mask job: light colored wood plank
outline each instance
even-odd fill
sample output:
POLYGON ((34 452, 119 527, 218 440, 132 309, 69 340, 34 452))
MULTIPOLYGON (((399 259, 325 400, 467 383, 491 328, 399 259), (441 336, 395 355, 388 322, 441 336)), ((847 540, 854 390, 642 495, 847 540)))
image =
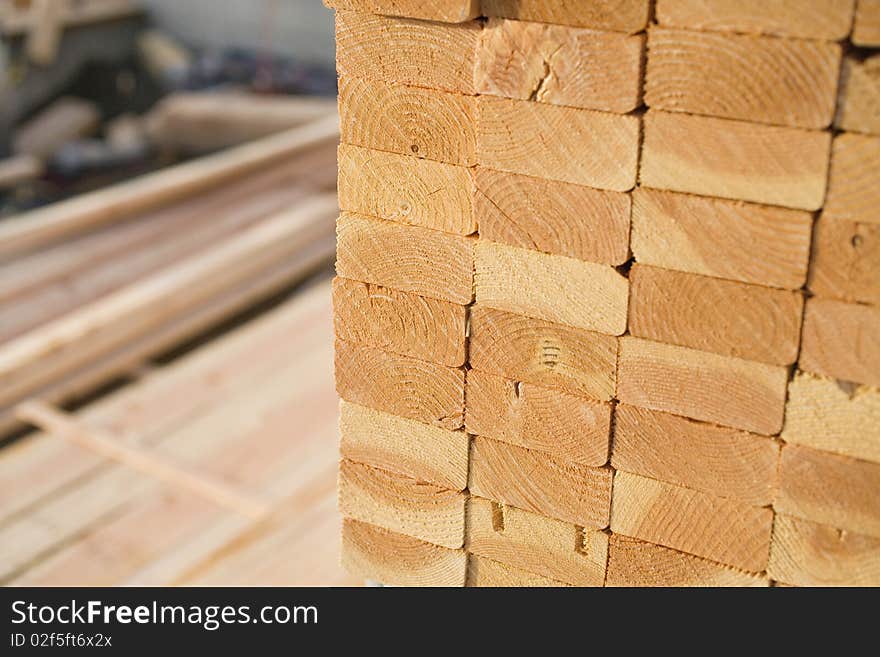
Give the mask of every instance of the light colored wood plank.
POLYGON ((480 16, 480 0, 329 0, 324 0, 324 4, 330 8, 397 16, 453 23, 458 23, 470 20, 480 16))
POLYGON ((880 200, 880 137, 844 133, 835 137, 832 150, 827 199, 822 214, 823 218, 844 220, 876 224, 880 222, 876 209, 880 200))
POLYGON ((467 168, 408 156, 340 144, 338 153, 339 165, 338 191, 340 208, 344 211, 363 214, 382 219, 463 235, 476 232, 477 226, 473 211, 473 182, 471 173, 467 168))
POLYGON ((339 99, 341 139, 343 143, 464 166, 476 165, 476 97, 347 77, 339 79, 339 99))
POLYGON ((45 168, 43 162, 38 158, 32 155, 23 154, 0 159, 0 190, 7 190, 14 189, 16 186, 31 182, 40 177, 43 173, 45 168))
POLYGON ((676 29, 651 28, 648 38, 648 58, 645 87, 645 103, 651 108, 793 127, 820 129, 827 127, 833 119, 842 51, 840 45, 832 42, 716 33, 676 29))
POLYGON ((344 519, 342 531, 342 563, 344 568, 354 575, 391 585, 437 587, 462 587, 465 583, 467 564, 467 554, 462 550, 452 550, 421 541, 417 539, 349 519, 344 519))
POLYGON ((40 159, 50 159, 62 146, 71 141, 93 134, 98 128, 101 118, 99 109, 95 103, 76 97, 65 96, 52 103, 46 108, 28 119, 16 129, 12 137, 12 151, 19 155, 31 155, 40 159))
POLYGON ((874 55, 861 61, 851 57, 845 58, 841 76, 841 88, 835 125, 840 130, 880 135, 880 55, 874 55))
POLYGON ((577 0, 573 3, 569 0, 482 0, 482 13, 487 16, 500 16, 508 18, 564 25, 569 25, 630 33, 638 32, 646 27, 649 16, 649 0, 577 0))
POLYGON ((467 587, 501 587, 506 588, 537 587, 542 588, 567 586, 563 583, 504 564, 500 562, 469 553, 468 560, 467 587))
POLYGON ((780 463, 778 492, 774 507, 778 512, 857 533, 880 538, 880 506, 877 502, 880 491, 880 464, 863 461, 790 444, 783 447, 780 463))
POLYGON ((880 308, 813 297, 807 301, 805 313, 799 367, 805 371, 856 383, 880 386, 880 308))
POLYGON ((465 426, 468 433, 480 435, 534 450, 541 451, 574 463, 598 467, 607 463, 612 409, 609 403, 595 401, 556 390, 514 381, 473 369, 468 371, 466 378, 466 395, 465 426))
POLYGON ((617 396, 622 402, 767 435, 774 435, 782 426, 788 372, 786 368, 768 365, 630 337, 622 337, 620 341, 617 396))
POLYGON ((620 403, 615 407, 613 449, 611 463, 614 468, 723 497, 730 497, 754 506, 766 506, 772 502, 779 451, 778 445, 769 438, 693 420, 662 412, 644 409, 620 403))
POLYGON ((641 83, 645 35, 628 36, 617 33, 596 31, 564 26, 490 18, 484 28, 480 42, 475 75, 477 92, 481 94, 625 114, 641 105, 641 83))
POLYGON ((475 173, 476 196, 473 204, 481 238, 517 247, 609 265, 619 265, 628 260, 631 200, 628 194, 593 189, 583 186, 497 171, 480 166, 475 173))
POLYGON ((876 47, 880 46, 880 0, 857 0, 856 10, 852 34, 852 40, 854 44, 865 47, 876 47))
POLYGON ((637 262, 669 269, 774 287, 798 290, 805 281, 810 250, 812 218, 809 212, 661 191, 640 187, 633 192, 632 221, 632 249, 637 262))
POLYGON ((880 389, 864 386, 856 386, 798 371, 789 383, 784 426, 780 437, 787 442, 864 460, 880 463, 880 389))
POLYGON ((478 40, 482 28, 479 21, 472 21, 458 25, 445 25, 434 22, 380 16, 348 11, 336 11, 336 51, 337 71, 342 76, 352 76, 384 82, 416 86, 471 95, 475 95, 474 74, 478 40))
POLYGON ((451 431, 396 416, 352 403, 340 401, 340 453, 344 458, 387 471, 394 472, 450 490, 458 491, 466 489, 467 483, 469 439, 463 431, 451 431))
POLYGON ((707 560, 668 548, 619 535, 611 535, 610 540, 606 586, 611 587, 766 587, 770 583, 767 579, 707 560))
POLYGON ((716 496, 618 470, 614 480, 614 502, 612 506, 611 529, 615 533, 643 540, 698 556, 751 572, 762 572, 766 567, 769 551, 773 518, 773 509, 752 506, 736 500, 716 496))
POLYGON ((627 279, 612 267, 508 246, 479 239, 475 247, 475 294, 477 303, 505 311, 611 335, 620 335, 626 331, 629 288, 627 279))
POLYGON ((870 537, 783 515, 776 514, 767 574, 772 578, 796 586, 880 586, 880 540, 870 537))
POLYGON ((341 399, 449 430, 454 430, 462 427, 464 407, 464 371, 336 339, 335 356, 336 387, 341 399))
POLYGON ((632 335, 652 340, 775 365, 789 365, 797 359, 804 300, 801 292, 775 289, 636 264, 630 271, 629 279, 631 288, 629 320, 629 330, 632 335))
POLYGON ((470 365, 474 368, 510 379, 563 390, 572 394, 600 400, 609 400, 613 397, 616 368, 617 340, 612 337, 516 315, 476 305, 471 309, 470 365))
POLYGON ((336 270, 339 276, 459 304, 469 304, 473 298, 473 259, 474 239, 413 226, 406 226, 395 222, 383 221, 352 213, 342 213, 337 220, 337 257, 336 270))
POLYGON ((472 494, 510 505, 534 513, 587 527, 604 528, 608 523, 611 500, 612 471, 607 468, 595 468, 567 462, 542 452, 530 450, 482 437, 477 437, 472 440, 470 459, 469 489, 472 494))
POLYGON ((819 218, 814 231, 812 258, 808 284, 809 289, 818 296, 853 302, 861 302, 880 306, 880 224, 857 223, 838 219, 819 218))
POLYGON ((485 499, 472 496, 467 503, 467 548, 469 552, 500 563, 561 582, 581 586, 603 586, 608 548, 608 536, 602 531, 588 529, 485 499))
POLYGON ((466 359, 466 307, 435 299, 415 295, 383 287, 336 277, 333 284, 334 324, 336 336, 342 339, 453 367, 464 366, 466 359))
POLYGON ((855 0, 812 0, 806 3, 801 0, 692 0, 658 0, 656 6, 656 19, 659 24, 698 30, 767 34, 816 39, 840 40, 849 35, 855 0))
POLYGON ((481 164, 494 169, 616 191, 627 191, 635 187, 638 162, 639 138, 639 119, 634 116, 623 116, 589 110, 554 106, 536 102, 479 96, 478 101, 478 159, 481 164))
POLYGON ((811 210, 818 210, 824 201, 831 133, 761 125, 745 122, 651 110, 644 116, 644 141, 640 174, 640 182, 648 187, 811 210))

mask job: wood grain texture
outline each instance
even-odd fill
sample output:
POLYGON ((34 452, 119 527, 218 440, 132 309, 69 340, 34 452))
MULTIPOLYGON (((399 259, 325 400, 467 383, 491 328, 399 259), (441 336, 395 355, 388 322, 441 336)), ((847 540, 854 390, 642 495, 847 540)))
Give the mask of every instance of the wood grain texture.
POLYGON ((514 380, 562 390, 573 394, 604 401, 613 398, 616 369, 617 339, 600 334, 524 317, 476 305, 471 310, 471 324, 469 361, 472 368, 514 380))
POLYGON ((470 458, 469 489, 472 494, 516 507, 534 513, 587 527, 605 528, 608 524, 611 499, 612 471, 607 468, 595 468, 567 462, 544 453, 519 447, 482 437, 477 437, 472 440, 470 458))
POLYGON ((556 25, 489 18, 481 36, 475 75, 477 93, 509 98, 625 114, 641 105, 641 86, 645 35, 627 35, 556 25))
POLYGON ((800 291, 780 290, 636 264, 631 268, 629 279, 631 288, 629 322, 630 333, 635 336, 734 357, 777 365, 789 365, 797 359, 804 300, 800 291))
POLYGON ((655 13, 658 24, 698 30, 768 34, 815 39, 840 40, 848 36, 853 17, 854 0, 811 0, 807 3, 800 0, 714 0, 657 0, 655 13))
POLYGON ((407 156, 340 144, 338 155, 339 165, 338 188, 339 206, 344 211, 354 212, 410 225, 414 225, 466 236, 477 231, 477 226, 473 211, 473 182, 471 172, 468 168, 407 156))
POLYGON ((751 572, 762 572, 766 567, 769 551, 773 518, 773 509, 751 506, 739 501, 707 494, 618 470, 615 476, 611 523, 612 532, 679 550, 751 572))
POLYGON ((608 550, 608 536, 602 531, 588 529, 485 499, 471 496, 467 506, 467 550, 473 554, 568 584, 582 586, 603 586, 608 550))
POLYGON ((478 17, 480 13, 480 0, 324 0, 324 4, 330 8, 404 17, 453 23, 464 22, 478 17))
POLYGON ((476 165, 476 101, 475 97, 407 86, 395 85, 349 77, 341 77, 338 88, 341 141, 348 144, 464 166, 476 165))
POLYGON ((799 289, 805 281, 810 250, 812 215, 803 211, 661 191, 640 187, 633 192, 632 223, 632 250, 638 262, 665 268, 772 287, 799 289))
POLYGON ((448 490, 404 476, 343 459, 339 468, 339 509, 343 516, 364 522, 423 540, 433 544, 454 549, 463 546, 464 538, 466 493, 448 490))
POLYGON ((611 587, 760 587, 768 585, 768 580, 721 564, 661 546, 619 535, 612 535, 610 539, 606 586, 611 587))
POLYGON ((799 367, 805 371, 856 383, 880 386, 880 308, 813 297, 806 303, 799 367))
POLYGON ((656 188, 810 210, 818 210, 824 201, 831 133, 762 125, 730 120, 650 110, 644 117, 644 136, 640 180, 643 185, 656 188))
POLYGON ((583 186, 497 171, 480 166, 475 173, 476 194, 474 204, 481 238, 507 245, 609 265, 619 265, 628 260, 631 200, 628 194, 593 189, 583 186))
POLYGON ((773 435, 782 428, 788 369, 630 337, 622 337, 620 342, 617 396, 622 402, 654 410, 665 411, 699 420, 708 421, 765 435, 773 435))
POLYGON ((880 137, 844 133, 835 137, 832 150, 827 199, 822 213, 823 218, 878 224, 880 220, 877 208, 880 203, 880 137))
POLYGON ((626 331, 629 288, 628 280, 612 267, 500 244, 480 239, 475 246, 475 294, 477 302, 497 309, 611 335, 620 335, 626 331))
POLYGON ((471 95, 475 94, 474 69, 481 26, 477 20, 458 25, 445 25, 435 22, 380 16, 348 11, 337 11, 336 16, 336 55, 337 71, 342 77, 347 75, 389 83, 416 86, 471 95))
POLYGON ((500 562, 469 553, 468 560, 467 580, 466 587, 502 587, 506 588, 537 587, 541 588, 566 586, 566 584, 504 564, 500 562))
POLYGON ((450 490, 465 490, 467 483, 469 439, 463 431, 451 431, 403 418, 345 401, 340 401, 340 454, 344 458, 390 472, 394 472, 450 490))
POLYGON ((880 586, 880 540, 870 537, 783 515, 776 514, 767 574, 773 579, 796 586, 880 586))
POLYGON ((857 0, 857 3, 851 38, 854 44, 865 47, 876 47, 880 46, 880 0, 857 0))
POLYGON ((482 13, 487 16, 497 16, 528 21, 535 21, 560 25, 569 25, 630 33, 640 32, 647 24, 649 16, 649 0, 543 0, 482 0, 482 13))
POLYGON ((834 125, 841 130, 880 135, 880 55, 874 55, 861 61, 851 57, 845 59, 841 74, 839 103, 834 125))
POLYGON ((784 426, 780 437, 787 442, 864 460, 880 463, 880 390, 867 386, 856 386, 798 371, 789 383, 784 426))
POLYGON ((772 503, 779 449, 774 441, 762 436, 620 403, 615 409, 613 448, 611 463, 614 468, 719 496, 733 498, 754 506, 764 506, 772 503))
POLYGON ((342 339, 453 367, 463 366, 466 361, 466 306, 415 295, 375 285, 337 277, 333 282, 334 327, 336 336, 342 339))
POLYGON ((352 213, 342 213, 337 220, 337 255, 336 270, 339 276, 459 304, 469 304, 473 298, 473 255, 474 239, 422 228, 384 221, 352 213))
POLYGON ((827 127, 833 119, 842 51, 840 45, 832 42, 716 33, 677 29, 651 28, 648 38, 648 58, 645 87, 645 102, 650 108, 795 127, 819 129, 827 127))
POLYGON ((880 464, 839 456, 805 447, 788 444, 783 447, 779 467, 779 487, 774 507, 777 512, 828 525, 841 529, 880 538, 880 504, 876 503, 880 495, 880 464))
POLYGON ((554 106, 536 102, 480 96, 478 100, 478 160, 480 164, 499 170, 622 192, 632 189, 636 183, 640 129, 638 118, 574 108, 554 106))
POLYGON ((857 223, 844 220, 820 218, 815 227, 808 287, 816 295, 840 300, 880 305, 880 224, 857 223))
POLYGON ((612 409, 610 404, 572 395, 562 391, 514 381, 473 369, 468 371, 466 378, 465 426, 468 433, 484 436, 526 448, 547 453, 567 461, 584 465, 601 466, 607 463, 612 409))
POLYGON ((354 344, 337 339, 335 353, 336 388, 341 399, 449 430, 459 429, 463 424, 464 382, 464 370, 446 367, 373 348, 354 344))
POLYGON ((462 587, 465 583, 467 564, 467 556, 464 550, 451 550, 407 536, 350 519, 344 519, 342 530, 342 565, 351 574, 386 584, 402 586, 449 587, 462 587))

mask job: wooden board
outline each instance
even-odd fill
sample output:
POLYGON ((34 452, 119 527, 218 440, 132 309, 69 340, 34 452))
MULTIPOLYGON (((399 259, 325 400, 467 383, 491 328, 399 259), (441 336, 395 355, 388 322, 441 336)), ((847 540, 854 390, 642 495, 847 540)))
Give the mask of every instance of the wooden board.
POLYGON ((467 587, 502 587, 506 588, 515 587, 562 587, 566 584, 513 567, 494 560, 472 554, 468 554, 467 587))
POLYGON ((779 448, 774 441, 765 437, 660 412, 619 403, 615 409, 613 447, 611 463, 614 468, 719 496, 733 498, 754 506, 766 506, 772 503, 779 448))
POLYGON ((638 262, 665 268, 772 287, 799 289, 805 281, 810 250, 812 215, 803 211, 661 191, 640 187, 633 192, 632 222, 632 250, 638 262))
POLYGON ((467 550, 473 554, 564 583, 581 586, 603 586, 608 549, 608 536, 602 531, 588 529, 485 499, 471 496, 467 508, 467 550))
POLYGON ((775 0, 769 3, 762 0, 656 0, 656 19, 659 24, 691 29, 776 35, 815 39, 840 40, 848 36, 852 22, 854 0, 811 0, 807 3, 797 0, 775 0))
POLYGON ((645 40, 643 35, 628 36, 611 32, 601 32, 564 26, 490 18, 486 24, 480 39, 475 78, 477 92, 481 94, 625 114, 641 105, 641 82, 645 40))
POLYGON ((806 304, 799 367, 805 371, 856 383, 880 386, 880 308, 812 297, 806 304))
POLYGON ((612 471, 608 468, 595 468, 567 462, 542 452, 530 450, 482 437, 475 437, 471 444, 469 483, 468 488, 472 494, 545 516, 584 526, 601 529, 608 525, 611 499, 612 471))
POLYGON ((462 427, 464 404, 464 371, 411 358, 336 339, 335 366, 337 391, 342 399, 445 429, 454 430, 462 427))
POLYGON ((650 107, 669 111, 804 128, 820 129, 829 126, 834 116, 841 57, 841 45, 832 42, 716 33, 677 29, 654 28, 649 31, 648 44, 649 53, 645 85, 645 103, 650 107))
POLYGON ((880 0, 857 0, 857 4, 852 34, 852 40, 854 44, 867 47, 876 47, 880 46, 880 0))
POLYGON ((841 88, 835 125, 840 130, 880 135, 880 55, 874 55, 861 61, 851 57, 845 58, 841 76, 841 88))
POLYGON ((641 183, 649 187, 810 210, 818 210, 824 201, 831 133, 810 131, 651 110, 644 116, 644 138, 640 176, 641 183))
POLYGON ((617 396, 622 402, 767 435, 774 435, 782 426, 788 372, 786 368, 773 366, 630 337, 622 337, 620 343, 617 396))
POLYGON ((647 24, 649 16, 649 0, 589 0, 589 2, 572 2, 565 0, 482 0, 482 13, 487 16, 499 16, 522 20, 585 27, 601 30, 608 30, 633 33, 643 30, 647 24))
POLYGON ((880 492, 880 464, 867 462, 836 455, 796 445, 785 445, 782 450, 779 471, 779 487, 774 507, 778 512, 845 530, 880 538, 880 506, 876 503, 880 492))
POLYGON ((809 290, 819 296, 846 301, 880 305, 880 225, 852 222, 840 219, 821 218, 815 225, 812 258, 808 284, 809 290))
POLYGON ((629 288, 627 279, 612 267, 508 246, 480 239, 475 246, 475 290, 476 302, 497 309, 611 335, 620 335, 626 331, 629 288))
POLYGON ((610 540, 606 586, 611 587, 759 587, 768 585, 768 581, 758 576, 668 548, 619 535, 611 535, 610 540))
POLYGON ((618 470, 614 480, 614 502, 612 506, 611 527, 613 532, 675 549, 751 572, 762 572, 766 567, 770 545, 773 516, 772 509, 751 506, 739 501, 707 494, 618 470))
POLYGON ((352 403, 340 401, 340 453, 343 458, 384 470, 397 473, 450 490, 458 491, 466 489, 467 482, 469 439, 463 431, 451 431, 396 416, 352 403))
POLYGON ((798 371, 789 383, 784 426, 780 437, 787 442, 864 460, 880 463, 880 390, 866 386, 856 386, 798 371))
POLYGON ((359 213, 382 219, 463 235, 474 233, 477 228, 472 206, 473 184, 471 173, 467 168, 418 158, 345 145, 341 145, 338 152, 339 164, 338 194, 340 208, 344 211, 359 213))
POLYGON ((630 290, 629 330, 632 335, 670 344, 675 344, 718 354, 778 365, 789 365, 797 359, 804 300, 800 291, 780 290, 635 264, 629 274, 630 290))
POLYGON ((462 550, 451 550, 350 519, 344 519, 342 531, 342 564, 351 574, 386 584, 402 586, 464 587, 467 567, 467 554, 462 550))
POLYGON ((336 55, 337 71, 340 76, 352 76, 384 82, 416 86, 471 95, 475 95, 474 70, 481 25, 477 20, 457 25, 444 25, 440 23, 372 15, 348 11, 336 11, 336 55))
POLYGON ((324 0, 324 4, 330 8, 399 16, 452 23, 458 23, 470 20, 480 16, 480 0, 403 0, 324 0))
POLYGON ((475 173, 476 192, 473 210, 478 219, 480 238, 513 246, 609 265, 619 265, 628 260, 631 200, 628 194, 593 189, 583 186, 497 171, 480 166, 475 173))
POLYGON ((767 574, 773 579, 797 586, 880 586, 880 540, 870 537, 783 515, 776 514, 767 574))
POLYGON ((338 88, 341 139, 343 143, 464 166, 476 165, 476 97, 407 86, 395 85, 349 77, 341 77, 338 88))
POLYGON ((383 221, 352 213, 342 213, 337 220, 337 257, 336 270, 338 275, 349 279, 371 283, 407 292, 460 304, 469 304, 473 298, 473 239, 414 226, 406 226, 395 222, 383 221))
POLYGON ((639 119, 634 116, 623 116, 589 110, 555 106, 535 102, 479 96, 478 101, 478 160, 482 165, 499 170, 616 191, 627 191, 635 187, 638 162, 639 138, 639 119), (591 153, 588 159, 583 153, 591 153))
POLYGON ((562 390, 572 394, 600 400, 610 400, 614 393, 617 350, 617 340, 612 337, 538 320, 528 318, 476 305, 471 310, 470 326, 469 361, 472 368, 514 380, 562 390))
POLYGON ((880 201, 880 137, 844 133, 835 137, 832 150, 827 199, 822 214, 823 218, 880 224, 880 218, 876 210, 880 201))
POLYGON ((398 291, 388 288, 337 277, 333 283, 334 326, 336 336, 342 339, 453 367, 463 366, 466 361, 466 307, 451 303, 398 291))
POLYGON ((570 462, 592 466, 602 466, 608 461, 608 455, 612 409, 609 403, 595 401, 548 388, 514 381, 473 369, 468 371, 466 378, 465 427, 468 433, 484 436, 526 448, 544 452, 570 462))

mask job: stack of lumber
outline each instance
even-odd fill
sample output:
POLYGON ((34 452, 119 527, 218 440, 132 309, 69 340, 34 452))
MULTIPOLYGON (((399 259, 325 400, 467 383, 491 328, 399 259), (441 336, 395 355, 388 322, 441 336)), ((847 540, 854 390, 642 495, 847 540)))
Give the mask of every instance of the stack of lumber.
POLYGON ((354 574, 399 585, 879 585, 880 581, 880 272, 876 204, 880 187, 880 81, 877 55, 880 2, 761 0, 447 0, 327 0, 336 12, 341 128, 337 273, 335 285, 336 377, 341 403, 340 507, 343 514, 343 562, 354 574))

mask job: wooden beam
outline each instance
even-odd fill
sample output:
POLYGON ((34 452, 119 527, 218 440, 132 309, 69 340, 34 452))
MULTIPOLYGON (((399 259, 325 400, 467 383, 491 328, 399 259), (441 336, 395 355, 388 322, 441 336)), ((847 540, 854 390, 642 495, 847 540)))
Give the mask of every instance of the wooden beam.
POLYGON ((843 133, 835 137, 832 150, 827 199, 822 214, 823 218, 876 224, 880 222, 876 209, 880 199, 880 137, 843 133))
POLYGON ((480 15, 480 0, 324 0, 324 4, 330 8, 397 16, 453 23, 463 22, 476 18, 480 15))
POLYGON ((94 102, 71 96, 65 96, 53 102, 47 107, 28 119, 16 129, 12 136, 12 150, 19 155, 30 155, 43 160, 49 159, 63 146, 69 142, 96 133, 101 120, 99 108, 94 102))
POLYGON ((799 129, 757 125, 752 123, 650 110, 644 117, 644 138, 640 176, 642 185, 654 188, 770 204, 805 210, 817 210, 822 206, 825 194, 831 136, 828 132, 805 131, 799 129))
POLYGON ((563 25, 568 25, 629 33, 639 32, 645 28, 648 22, 650 9, 648 0, 591 0, 587 3, 579 2, 573 3, 566 0, 482 0, 482 13, 487 16, 498 16, 515 19, 563 25))
POLYGON ((880 46, 880 0, 857 0, 857 5, 851 38, 854 44, 864 47, 876 47, 880 46))
POLYGON ((14 188, 19 185, 33 181, 38 178, 43 174, 45 168, 43 162, 38 158, 32 155, 16 155, 4 159, 0 159, 0 190, 9 190, 14 188))
POLYGON ((468 554, 467 587, 501 587, 505 588, 516 587, 538 587, 542 588, 567 586, 564 583, 522 570, 491 559, 472 554, 468 554))
POLYGON ((863 60, 847 57, 844 61, 843 69, 841 73, 841 88, 837 113, 834 126, 842 130, 876 135, 880 135, 880 55, 874 55, 863 60))
POLYGON ((812 258, 808 286, 811 292, 819 296, 852 302, 861 302, 880 306, 880 278, 877 274, 880 269, 880 224, 858 223, 839 219, 821 218, 815 224, 812 258))

